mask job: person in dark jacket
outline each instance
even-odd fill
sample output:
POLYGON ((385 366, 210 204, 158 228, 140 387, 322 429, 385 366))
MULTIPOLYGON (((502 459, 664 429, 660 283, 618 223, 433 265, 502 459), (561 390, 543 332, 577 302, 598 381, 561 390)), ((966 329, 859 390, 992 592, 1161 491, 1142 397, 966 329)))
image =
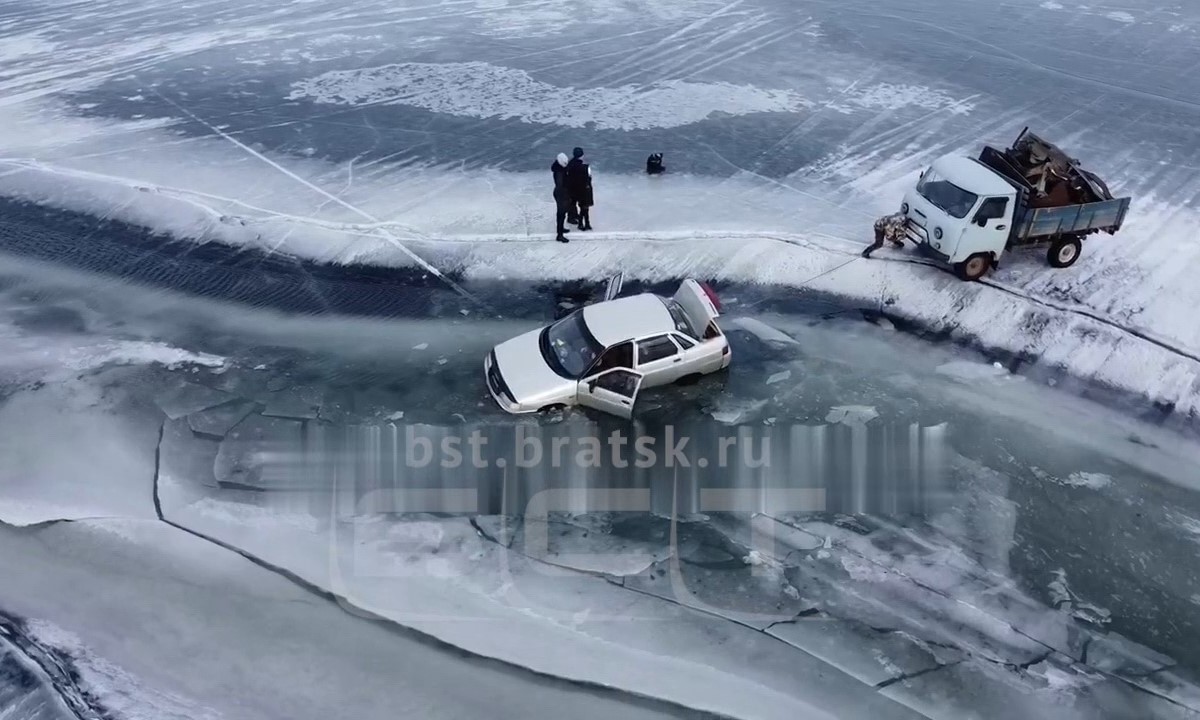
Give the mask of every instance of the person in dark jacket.
POLYGON ((564 153, 559 153, 551 168, 554 184, 553 196, 556 203, 556 225, 557 231, 556 240, 564 243, 569 242, 565 235, 568 231, 564 225, 567 217, 571 201, 567 187, 566 170, 568 159, 564 153))
POLYGON ((657 175, 665 172, 665 167, 663 163, 663 157, 662 153, 654 153, 647 157, 646 168, 646 173, 650 175, 657 175))
POLYGON ((589 231, 593 229, 590 220, 590 209, 594 202, 591 169, 585 162, 583 166, 586 179, 579 187, 571 189, 572 200, 578 208, 579 214, 579 229, 583 231, 589 231))
POLYGON ((580 179, 581 173, 581 168, 586 166, 583 157, 584 153, 582 148, 576 147, 572 153, 572 157, 567 166, 567 173, 568 193, 572 194, 568 223, 578 225, 580 224, 577 199, 573 196, 573 190, 581 189, 582 183, 580 179))
POLYGON ((573 151, 573 157, 566 166, 566 176, 567 188, 572 207, 576 212, 576 223, 581 230, 591 230, 588 208, 593 204, 590 169, 584 158, 584 152, 582 148, 576 147, 573 151))

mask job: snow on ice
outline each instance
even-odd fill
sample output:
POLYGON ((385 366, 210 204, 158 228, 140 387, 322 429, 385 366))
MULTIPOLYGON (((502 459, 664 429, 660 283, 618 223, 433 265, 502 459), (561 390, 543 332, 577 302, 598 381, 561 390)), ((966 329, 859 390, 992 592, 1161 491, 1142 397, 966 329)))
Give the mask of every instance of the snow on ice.
MULTIPOLYGON (((319 103, 351 105, 389 103, 403 104, 443 113, 480 118, 517 118, 526 123, 551 123, 579 129, 590 123, 601 129, 636 130, 650 128, 671 128, 692 124, 718 112, 740 115, 764 112, 791 112, 811 104, 793 93, 725 83, 712 84, 678 81, 595 89, 552 86, 535 80, 523 71, 477 62, 454 64, 403 64, 328 73, 296 84, 288 99, 311 99, 319 103)), ((901 93, 902 102, 912 99, 901 93)))
MULTIPOLYGON (((576 9, 498 0, 343 8, 320 0, 246 12, 232 2, 168 22, 152 3, 99 3, 29 30, 20 19, 0 19, 0 195, 130 222, 196 242, 218 242, 336 263, 453 268, 470 280, 542 281, 594 279, 621 269, 632 279, 700 278, 779 285, 841 297, 960 340, 1032 358, 1055 370, 1146 397, 1182 416, 1200 409, 1200 296, 1193 146, 1165 136, 1192 123, 1186 74, 1163 72, 1191 51, 1158 59, 1136 43, 1195 26, 1194 12, 1144 13, 1140 7, 1079 10, 1063 34, 1064 4, 1022 0, 1032 20, 1001 49, 984 47, 993 30, 967 2, 940 10, 935 25, 904 6, 881 22, 877 7, 794 8, 785 4, 591 1, 576 9), (895 208, 902 192, 935 155, 1009 139, 1026 123, 1051 129, 1135 205, 1119 237, 1090 239, 1077 267, 1049 271, 1039 257, 1014 254, 988 284, 961 284, 894 251, 857 261, 875 216, 895 208), (604 140, 588 149, 601 169, 605 152, 636 154, 667 140, 711 169, 653 180, 630 171, 598 174, 597 232, 567 246, 551 242, 546 172, 511 170, 574 144, 572 132, 604 140), (229 97, 251 99, 280 136, 209 117, 224 135, 195 129, 215 98, 189 99, 216 76, 239 79, 229 97), (389 152, 468 140, 525 127, 493 142, 524 154, 389 160, 389 152), (332 147, 306 129, 307 113, 345 115, 337 134, 361 127, 375 147, 332 147), (1112 84, 1095 80, 1093 31, 1104 33, 1112 84), (419 113, 386 128, 368 108, 419 113), (466 36, 500 55, 484 62, 463 51, 466 36), (716 149, 722 133, 751 139, 736 152, 716 149), (713 134, 701 127, 715 118, 733 123, 713 134)), ((543 558, 504 553, 465 518, 358 523, 213 488, 217 481, 266 484, 255 443, 299 436, 301 423, 326 411, 319 399, 282 392, 263 416, 221 394, 179 388, 160 396, 165 448, 180 450, 159 468, 164 509, 172 519, 217 536, 352 599, 351 604, 513 663, 748 717, 821 717, 814 707, 862 699, 862 682, 883 686, 863 715, 889 718, 913 709, 948 718, 990 707, 1001 717, 1088 717, 1117 695, 1118 680, 1089 671, 1072 618, 1105 626, 1110 611, 1073 594, 1062 571, 1046 588, 1057 609, 1028 596, 989 564, 1008 553, 969 552, 926 538, 869 537, 808 519, 774 519, 793 530, 782 558, 755 548, 738 554, 796 615, 768 629, 783 642, 762 646, 760 628, 691 612, 662 586, 675 558, 653 547, 604 538, 623 560, 577 564, 570 553, 598 530, 574 519, 543 558), (881 539, 918 546, 899 559, 872 544, 881 539), (1055 705, 1068 690, 1079 690, 1078 704, 1055 705), (868 625, 829 612, 853 609, 868 625)), ((0 553, 2 604, 40 618, 32 631, 68 653, 114 711, 150 704, 165 716, 207 717, 199 696, 230 717, 273 698, 268 714, 387 715, 373 700, 397 681, 377 668, 426 668, 414 684, 444 691, 430 706, 450 718, 477 714, 478 706, 454 704, 464 687, 482 687, 486 702, 528 716, 530 695, 456 661, 427 668, 342 613, 232 555, 154 521, 104 521, 0 532, 16 551, 0 553), (312 648, 338 658, 330 696, 308 683, 312 648), (97 586, 98 610, 75 602, 81 584, 97 586)), ((153 519, 150 482, 157 421, 123 419, 75 377, 120 366, 227 369, 229 360, 139 338, 100 343, 38 338, 4 327, 0 368, 46 387, 16 391, 0 409, 5 524, 102 516, 153 519), (80 453, 56 454, 65 430, 80 453)), ((334 325, 199 304, 162 313, 208 312, 214 329, 254 335, 263 344, 305 348, 315 334, 336 358, 448 357, 463 348, 463 324, 351 319, 334 325)), ((1195 702, 1195 688, 1159 669, 1170 660, 1113 632, 1092 637, 1096 667, 1162 697, 1195 702)), ((999 416, 1007 407, 991 386, 1008 371, 983 364, 938 367, 953 391, 981 396, 999 416)), ((1125 489, 1108 474, 1068 468, 1053 480, 1090 499, 1125 489)), ((709 410, 723 424, 752 420, 768 402, 724 395, 709 410)), ((1098 422, 1066 401, 1047 411, 1068 438, 1091 433, 1098 422)), ((1151 463, 1108 426, 1091 440, 1136 465, 1151 463)), ((802 332, 747 320, 741 326, 769 343, 794 344, 802 332)), ((471 342, 484 347, 523 323, 472 323, 471 342)), ((874 407, 834 406, 829 422, 869 422, 874 407)), ((1174 443, 1158 453, 1188 476, 1196 464, 1174 443)))
MULTIPOLYGON (((563 247, 531 234, 551 225, 541 174, 485 171, 459 177, 419 167, 381 182, 361 179, 350 188, 349 201, 373 215, 392 217, 386 224, 405 246, 403 253, 356 216, 330 208, 314 218, 311 193, 268 167, 238 164, 239 151, 218 140, 199 139, 182 148, 152 137, 158 130, 72 120, 90 128, 79 141, 94 144, 115 132, 144 138, 137 146, 162 148, 160 152, 128 151, 139 158, 137 182, 112 176, 98 159, 39 161, 0 177, 0 191, 32 200, 113 215, 190 238, 252 245, 327 261, 407 266, 410 252, 443 267, 460 267, 474 278, 572 280, 625 271, 629 277, 657 279, 693 275, 803 287, 869 302, 891 297, 890 312, 970 342, 1034 355, 1045 365, 1166 404, 1182 415, 1200 406, 1200 363, 1122 329, 1122 315, 1137 315, 1131 327, 1141 335, 1200 355, 1200 332, 1190 320, 1190 286, 1163 285, 1139 272, 1136 257, 1122 259, 1132 270, 1108 273, 1116 247, 1142 247, 1141 233, 1168 225, 1183 232, 1192 216, 1183 208, 1170 209, 1158 223, 1143 222, 1147 201, 1139 202, 1118 244, 1095 241, 1098 250, 1069 271, 1031 270, 1026 262, 996 276, 996 286, 962 283, 926 267, 895 263, 900 254, 881 252, 875 261, 852 261, 871 216, 854 214, 830 215, 825 204, 749 175, 722 180, 682 176, 669 185, 648 183, 645 177, 607 176, 606 202, 622 209, 587 240, 563 247), (386 211, 398 193, 439 181, 445 189, 402 215, 386 211), (736 190, 748 199, 742 206, 713 202, 713 193, 736 190), (251 186, 269 195, 252 207, 231 198, 249 196, 251 186), (247 224, 218 222, 229 206, 245 217, 247 224), (464 224, 462 207, 487 208, 487 214, 464 224), (195 163, 196 153, 211 155, 211 162, 195 163), (140 194, 134 185, 158 189, 140 194), (1078 288, 1063 287, 1078 277, 1078 288), (681 217, 695 230, 680 227, 681 217), (1065 291, 1077 297, 1060 301, 1065 291)), ((281 159, 292 171, 320 181, 334 170, 316 160, 281 159)), ((1147 258, 1179 267, 1179 257, 1160 256, 1161 246, 1145 245, 1147 258)), ((900 195, 892 189, 865 203, 883 211, 900 195)), ((43 145, 53 155, 62 144, 43 145)), ((1163 265, 1162 282, 1173 283, 1163 265)))

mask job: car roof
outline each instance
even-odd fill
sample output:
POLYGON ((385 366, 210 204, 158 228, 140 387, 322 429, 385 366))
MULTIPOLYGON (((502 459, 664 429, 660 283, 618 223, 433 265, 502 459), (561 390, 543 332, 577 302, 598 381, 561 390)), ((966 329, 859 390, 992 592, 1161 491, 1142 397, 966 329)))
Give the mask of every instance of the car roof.
POLYGON ((933 169, 951 182, 981 196, 1011 196, 1016 192, 1015 188, 1006 180, 986 166, 970 157, 952 155, 940 158, 934 164, 933 169))
POLYGON ((607 347, 625 340, 668 333, 675 330, 675 323, 663 299, 651 293, 644 293, 586 306, 583 311, 583 318, 592 335, 603 345, 607 347))

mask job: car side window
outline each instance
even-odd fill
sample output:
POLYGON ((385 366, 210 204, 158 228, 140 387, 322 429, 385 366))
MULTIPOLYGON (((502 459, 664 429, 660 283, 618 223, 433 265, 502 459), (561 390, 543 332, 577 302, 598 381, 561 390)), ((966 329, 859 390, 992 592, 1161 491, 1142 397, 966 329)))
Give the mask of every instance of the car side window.
POLYGON ((631 371, 620 369, 601 376, 596 381, 596 387, 627 397, 633 397, 637 387, 637 375, 631 371))
POLYGON ((602 354, 600 358, 588 374, 593 375, 616 368, 633 369, 633 343, 627 341, 611 347, 602 354))
POLYGON ((638 364, 642 365, 664 359, 678 353, 678 348, 669 337, 664 335, 640 341, 638 345, 638 364))
POLYGON ((675 334, 672 336, 682 349, 686 350, 694 347, 696 343, 692 340, 685 336, 680 334, 675 334))
POLYGON ((1008 198, 988 198, 982 204, 976 216, 977 220, 988 220, 1005 218, 1007 209, 1008 198))

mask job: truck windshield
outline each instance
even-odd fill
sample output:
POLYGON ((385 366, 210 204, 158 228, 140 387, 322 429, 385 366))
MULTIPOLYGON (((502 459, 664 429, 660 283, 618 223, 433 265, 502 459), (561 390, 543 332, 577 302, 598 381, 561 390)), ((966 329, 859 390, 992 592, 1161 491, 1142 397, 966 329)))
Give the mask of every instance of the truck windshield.
POLYGON ((936 171, 931 168, 926 172, 917 185, 917 190, 919 194, 931 203, 955 218, 964 218, 974 206, 977 200, 978 196, 955 185, 939 175, 936 171))
POLYGON ((549 367, 564 378, 580 378, 604 349, 589 331, 585 323, 582 310, 578 310, 544 330, 539 339, 540 350, 549 367))

